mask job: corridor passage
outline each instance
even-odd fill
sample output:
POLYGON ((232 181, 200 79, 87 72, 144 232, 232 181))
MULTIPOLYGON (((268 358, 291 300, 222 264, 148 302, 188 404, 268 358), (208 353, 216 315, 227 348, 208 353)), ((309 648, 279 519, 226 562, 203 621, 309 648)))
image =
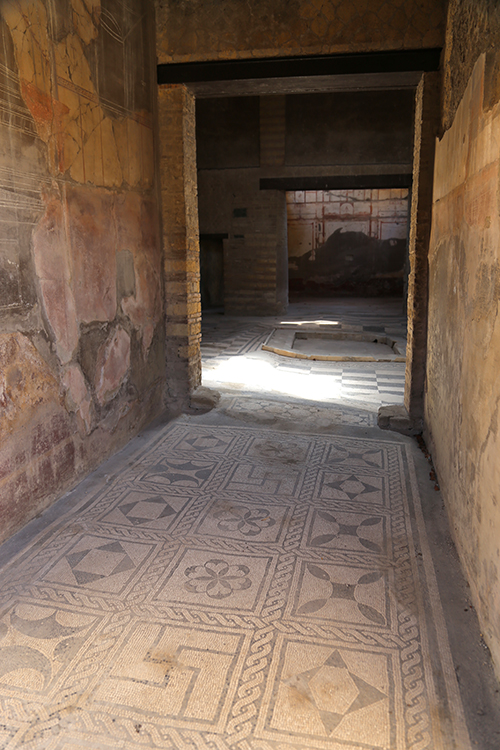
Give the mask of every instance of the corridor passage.
POLYGON ((183 750, 460 750, 500 747, 488 696, 491 673, 447 529, 441 497, 429 475, 431 467, 415 439, 377 429, 376 412, 381 403, 402 403, 405 363, 316 362, 283 358, 260 349, 273 327, 284 321, 335 321, 339 326, 404 331, 398 305, 358 307, 348 301, 339 306, 294 305, 283 320, 204 317, 204 385, 219 389, 222 398, 211 411, 195 398, 190 412, 170 422, 160 419, 73 491, 0 548, 0 748, 61 750, 151 748, 183 750))

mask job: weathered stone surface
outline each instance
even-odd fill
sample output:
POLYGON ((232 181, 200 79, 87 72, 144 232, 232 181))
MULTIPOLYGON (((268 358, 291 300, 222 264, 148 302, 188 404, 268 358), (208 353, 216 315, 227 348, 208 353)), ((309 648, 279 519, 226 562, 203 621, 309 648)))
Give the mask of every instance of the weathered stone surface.
POLYGON ((29 339, 21 333, 0 335, 0 437, 5 438, 16 429, 28 423, 38 408, 51 404, 58 404, 60 400, 59 385, 54 375, 46 363, 41 357, 29 339))
POLYGON ((443 45, 445 4, 439 0, 406 0, 403 8, 400 0, 353 0, 347 3, 342 0, 300 0, 292 3, 288 0, 267 0, 260 2, 258 14, 252 0, 194 0, 187 4, 157 0, 158 50, 159 62, 259 57, 350 52, 378 49, 395 49, 439 46, 443 45))
POLYGON ((81 419, 87 435, 91 430, 94 419, 94 412, 92 398, 86 383, 83 373, 78 365, 72 364, 65 370, 62 380, 63 385, 66 390, 66 404, 69 411, 77 412, 81 419))
POLYGON ((406 409, 403 405, 390 405, 380 407, 378 411, 377 420, 378 427, 382 429, 395 431, 410 436, 422 433, 422 420, 411 420, 406 409))
POLYGON ((116 262, 117 260, 117 297, 119 301, 125 297, 135 296, 136 292, 136 283, 134 265, 134 257, 131 251, 127 248, 122 248, 117 251, 116 262))
POLYGON ((74 464, 73 429, 71 421, 63 407, 58 380, 29 339, 21 333, 0 335, 0 539, 4 539, 44 507, 47 496, 64 485, 71 473, 74 464))
POLYGON ((160 139, 161 143, 160 166, 162 189, 162 204, 165 287, 165 304, 167 339, 167 400, 171 402, 187 403, 190 393, 201 383, 201 360, 200 351, 201 329, 201 308, 199 288, 199 239, 197 193, 195 124, 195 97, 183 86, 159 86, 160 139))
POLYGON ((113 320, 116 314, 116 234, 113 221, 113 194, 106 191, 86 188, 72 188, 67 190, 67 207, 72 269, 72 280, 78 320, 84 322, 113 320))
POLYGON ((78 326, 75 302, 71 285, 71 271, 69 259, 69 250, 63 203, 58 191, 46 196, 46 210, 33 235, 33 248, 36 272, 39 279, 43 306, 47 319, 52 330, 56 350, 61 362, 66 363, 71 359, 78 341, 78 326))
POLYGON ((142 353, 146 358, 152 339, 155 328, 161 318, 162 310, 161 267, 161 256, 159 244, 159 230, 156 206, 152 201, 146 201, 137 194, 130 193, 116 202, 117 246, 120 252, 129 251, 133 256, 134 290, 122 300, 121 307, 124 312, 139 331, 142 341, 142 353))
POLYGON ((500 491, 500 222, 498 209, 500 164, 498 145, 500 138, 500 104, 486 107, 483 95, 488 62, 483 54, 477 62, 451 127, 437 144, 432 231, 429 258, 429 316, 427 382, 425 405, 426 435, 445 500, 460 557, 467 573, 483 633, 500 674, 500 491))
POLYGON ((96 396, 99 404, 103 405, 113 399, 118 392, 130 368, 130 336, 124 329, 118 328, 108 339, 98 352, 95 385, 96 396))
POLYGON ((161 277, 153 140, 154 44, 147 44, 153 32, 152 6, 136 0, 102 15, 100 0, 72 0, 47 4, 46 0, 12 0, 0 6, 0 129, 0 177, 2 241, 0 313, 7 332, 0 335, 0 539, 7 537, 117 448, 157 412, 163 388, 163 351, 161 277), (128 233, 133 241, 127 272, 117 279, 116 261, 128 233), (132 366, 138 380, 119 396, 115 397, 132 366), (143 347, 135 345, 132 364, 129 331, 135 325, 143 347), (117 216, 128 212, 124 228, 117 216), (124 311, 117 303, 117 287, 120 301, 127 300, 124 311), (127 195, 131 188, 139 189, 141 194, 127 195), (110 338, 106 345, 96 332, 110 338), (30 341, 36 341, 43 359, 30 341))
POLYGON ((408 339, 406 354, 405 406, 412 420, 418 423, 423 418, 424 404, 424 388, 426 373, 427 335, 428 267, 428 258, 431 226, 435 141, 439 129, 440 77, 438 73, 428 73, 423 75, 416 92, 416 100, 412 195, 410 211, 410 229, 408 246, 409 265, 407 310, 408 314, 408 339))
POLYGON ((190 398, 190 406, 195 409, 204 409, 209 410, 215 407, 219 403, 221 396, 220 392, 203 386, 200 386, 195 389, 190 398))
MULTIPOLYGON (((485 103, 490 107, 500 100, 500 91, 498 87, 500 31, 500 7, 495 0, 449 0, 446 23, 447 31, 443 59, 443 129, 450 128, 467 88, 474 66, 480 55, 487 53, 491 63, 485 79, 485 103)), ((462 106, 461 116, 467 116, 462 106)))
MULTIPOLYGON (((125 180, 130 185, 152 186, 154 173, 152 125, 149 113, 142 112, 142 122, 138 123, 132 113, 124 109, 116 129, 114 120, 106 115, 95 86, 90 63, 85 54, 85 47, 101 37, 100 3, 87 5, 80 0, 69 0, 64 23, 58 23, 59 17, 49 20, 43 0, 20 0, 1 8, 11 33, 21 80, 23 98, 33 117, 39 137, 48 145, 49 166, 52 176, 69 171, 72 178, 78 182, 111 187, 120 186, 125 180), (52 26, 59 26, 55 40, 50 39, 52 26), (52 85, 52 71, 57 75, 57 88, 52 85)), ((144 79, 146 71, 136 67, 131 73, 144 79)), ((129 66, 138 50, 133 49, 129 66)), ((122 30, 118 28, 114 30, 120 38, 122 30)), ((57 12, 63 14, 63 5, 57 12)))

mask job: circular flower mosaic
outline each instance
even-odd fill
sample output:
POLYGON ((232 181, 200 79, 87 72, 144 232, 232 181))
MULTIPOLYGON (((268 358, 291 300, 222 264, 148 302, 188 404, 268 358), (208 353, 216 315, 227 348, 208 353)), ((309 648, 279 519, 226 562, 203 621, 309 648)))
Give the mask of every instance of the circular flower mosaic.
POLYGON ((185 584, 186 590, 192 593, 203 593, 214 599, 221 599, 229 597, 233 592, 248 589, 251 585, 251 581, 248 577, 249 569, 246 565, 232 565, 221 559, 210 559, 203 565, 197 565, 189 567, 185 570, 185 575, 189 579, 185 584))

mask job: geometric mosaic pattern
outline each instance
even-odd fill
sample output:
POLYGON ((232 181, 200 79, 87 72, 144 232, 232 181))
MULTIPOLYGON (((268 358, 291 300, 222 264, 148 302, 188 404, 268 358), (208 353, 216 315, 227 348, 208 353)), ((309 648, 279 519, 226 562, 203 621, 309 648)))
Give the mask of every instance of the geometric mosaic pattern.
POLYGON ((284 426, 292 429, 305 420, 309 421, 313 420, 318 427, 330 429, 333 425, 360 426, 376 426, 377 420, 377 412, 373 409, 362 409, 358 407, 349 407, 339 404, 323 406, 317 403, 312 404, 297 400, 280 398, 273 401, 268 398, 250 398, 243 396, 234 397, 230 394, 224 394, 218 405, 218 411, 226 414, 230 417, 263 424, 281 422, 284 426))
POLYGON ((179 750, 439 750, 455 747, 466 750, 469 744, 427 544, 411 457, 405 442, 325 435, 296 435, 244 427, 214 426, 179 420, 159 430, 118 473, 47 528, 0 571, 0 747, 69 750, 152 747, 179 750))

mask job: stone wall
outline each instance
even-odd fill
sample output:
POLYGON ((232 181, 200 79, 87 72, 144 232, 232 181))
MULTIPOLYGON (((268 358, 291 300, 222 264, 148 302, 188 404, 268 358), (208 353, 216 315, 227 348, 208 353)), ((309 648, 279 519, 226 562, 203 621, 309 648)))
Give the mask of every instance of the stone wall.
POLYGON ((156 0, 159 32, 158 39, 158 63, 186 61, 298 55, 313 55, 387 49, 411 49, 441 46, 443 42, 445 0, 405 0, 404 4, 399 0, 302 0, 248 0, 191 0, 187 2, 172 2, 168 0, 156 0))
POLYGON ((481 54, 486 53, 489 58, 487 69, 486 96, 492 101, 498 101, 500 93, 500 6, 496 0, 449 0, 446 25, 446 41, 443 59, 443 130, 448 129, 452 123, 459 104, 464 94, 477 59, 481 54))
POLYGON ((228 238, 224 243, 224 305, 226 314, 279 314, 285 310, 288 302, 288 283, 286 257, 286 205, 284 192, 275 190, 260 190, 261 165, 275 165, 283 162, 284 152, 285 96, 272 96, 263 98, 253 97, 201 100, 197 104, 197 141, 200 235, 223 235, 228 238))
MULTIPOLYGON (((498 149, 500 138, 500 104, 492 99, 489 83, 495 72, 495 56, 482 54, 477 61, 456 111, 453 123, 436 145, 432 227, 429 257, 429 314, 425 413, 426 431, 458 550, 467 576, 484 635, 500 676, 500 292, 500 155, 498 149)), ((453 80, 455 72, 447 70, 447 81, 453 80)), ((467 16, 470 2, 462 2, 467 16)))
POLYGON ((11 0, 0 5, 0 150, 1 235, 0 284, 0 539, 7 537, 124 442, 159 410, 164 382, 164 345, 161 267, 154 161, 154 26, 147 0, 60 0, 11 0))
POLYGON ((285 192, 259 189, 260 170, 256 168, 235 168, 215 170, 200 170, 198 174, 200 233, 206 237, 221 235, 228 237, 224 241, 224 306, 226 314, 261 315, 279 314, 287 308, 288 292, 285 192))

